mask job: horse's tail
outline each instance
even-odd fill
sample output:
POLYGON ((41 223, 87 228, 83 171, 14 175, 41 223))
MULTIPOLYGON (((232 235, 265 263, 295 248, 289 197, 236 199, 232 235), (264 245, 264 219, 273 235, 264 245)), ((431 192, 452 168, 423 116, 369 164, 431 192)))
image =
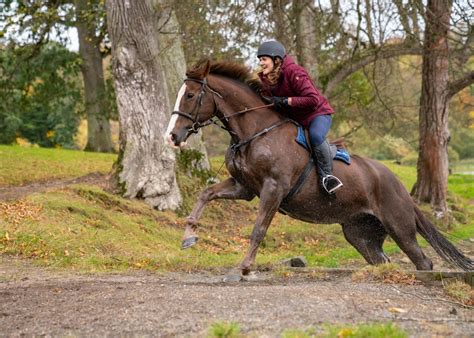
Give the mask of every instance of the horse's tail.
POLYGON ((417 231, 421 234, 441 257, 448 262, 452 263, 465 271, 470 271, 474 270, 474 262, 459 251, 452 243, 448 241, 422 213, 415 205, 416 223, 417 231))

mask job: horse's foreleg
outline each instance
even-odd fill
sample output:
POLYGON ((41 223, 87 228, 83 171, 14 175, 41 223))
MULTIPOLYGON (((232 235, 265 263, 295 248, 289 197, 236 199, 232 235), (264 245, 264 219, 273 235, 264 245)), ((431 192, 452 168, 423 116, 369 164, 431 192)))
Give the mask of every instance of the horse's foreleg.
POLYGON ((269 226, 274 216, 277 211, 283 197, 281 186, 274 179, 269 179, 264 184, 261 192, 260 193, 260 201, 258 215, 250 239, 250 247, 244 259, 240 265, 241 272, 244 276, 249 273, 251 267, 255 261, 257 250, 261 242, 265 236, 269 226))
POLYGON ((232 177, 222 182, 214 185, 206 189, 201 193, 197 202, 188 218, 182 244, 183 249, 184 249, 196 244, 198 237, 195 231, 198 223, 198 221, 201 216, 205 206, 210 201, 216 199, 244 199, 249 201, 254 198, 255 194, 251 192, 232 177))

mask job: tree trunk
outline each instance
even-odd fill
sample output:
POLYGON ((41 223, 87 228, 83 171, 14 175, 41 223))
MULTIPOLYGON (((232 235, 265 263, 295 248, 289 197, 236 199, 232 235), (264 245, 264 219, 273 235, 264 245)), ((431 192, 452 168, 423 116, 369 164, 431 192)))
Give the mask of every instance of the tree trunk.
POLYGON ((148 1, 106 0, 109 35, 112 43, 113 68, 120 123, 120 142, 119 159, 116 166, 118 185, 122 187, 124 196, 132 198, 139 197, 144 198, 147 203, 160 210, 178 208, 181 198, 175 175, 175 156, 163 137, 169 118, 170 106, 166 90, 166 83, 163 70, 159 60, 162 49, 157 38, 162 12, 159 1, 147 0, 148 1))
POLYGON ((295 23, 294 27, 295 33, 295 42, 297 58, 298 63, 306 69, 315 83, 318 82, 317 58, 319 45, 317 41, 318 34, 315 25, 316 21, 315 14, 316 10, 311 3, 295 2, 293 4, 293 11, 295 18, 295 23))
MULTIPOLYGON (((169 19, 166 24, 161 30, 160 34, 158 34, 159 44, 165 52, 160 53, 160 60, 164 70, 168 91, 169 102, 174 103, 177 97, 177 93, 182 85, 185 78, 186 68, 186 62, 180 34, 180 27, 174 10, 169 13, 169 19)), ((201 130, 196 134, 191 136, 187 142, 187 148, 199 151, 203 156, 202 160, 195 164, 198 169, 209 169, 210 167, 206 148, 202 138, 202 132, 201 130)), ((165 5, 171 2, 167 0, 159 0, 165 5)))
POLYGON ((286 48, 287 53, 291 54, 292 45, 291 43, 291 39, 290 35, 288 31, 288 23, 286 11, 286 7, 290 1, 286 0, 275 0, 271 2, 271 11, 272 15, 271 16, 274 21, 275 30, 274 33, 275 34, 274 38, 283 44, 286 48))
POLYGON ((423 51, 422 82, 422 89, 420 101, 419 120, 419 154, 417 166, 417 181, 412 191, 413 196, 417 202, 429 202, 437 216, 443 218, 447 216, 447 205, 446 201, 448 174, 448 158, 447 147, 449 139, 448 122, 448 51, 448 31, 452 2, 444 0, 429 0, 426 14, 426 27, 423 51))
POLYGON ((83 76, 85 99, 85 107, 88 125, 88 137, 86 150, 102 152, 113 152, 114 150, 111 138, 108 109, 103 70, 102 56, 100 52, 100 41, 96 36, 97 20, 95 16, 88 0, 76 0, 76 27, 78 31, 79 43, 79 50, 82 60, 81 70, 83 76))

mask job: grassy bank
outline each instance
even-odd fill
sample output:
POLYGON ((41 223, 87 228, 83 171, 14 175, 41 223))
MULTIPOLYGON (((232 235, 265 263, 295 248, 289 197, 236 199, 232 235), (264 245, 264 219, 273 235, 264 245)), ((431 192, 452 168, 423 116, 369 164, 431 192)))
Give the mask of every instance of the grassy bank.
POLYGON ((94 172, 105 173, 109 172, 116 155, 112 154, 95 153, 70 150, 65 150, 46 148, 11 146, 0 145, 0 187, 5 186, 22 185, 35 182, 40 182, 55 179, 70 178, 82 176, 94 172))
MULTIPOLYGON (((248 239, 256 215, 258 200, 250 202, 218 201, 210 202, 203 215, 199 232, 200 240, 197 246, 187 250, 180 250, 181 237, 184 229, 185 216, 193 204, 197 194, 203 187, 199 180, 180 174, 178 179, 185 194, 185 203, 179 212, 159 212, 138 201, 127 200, 108 193, 95 186, 75 185, 62 190, 33 194, 19 201, 0 203, 0 254, 31 258, 39 264, 88 271, 117 271, 131 269, 145 269, 163 271, 177 270, 181 271, 208 270, 235 267, 243 257, 248 246, 248 239)), ((265 266, 296 255, 304 255, 312 266, 335 267, 353 262, 362 262, 361 256, 344 240, 339 225, 317 225, 300 222, 278 213, 262 245, 256 263, 265 266)), ((2 146, 0 151, 8 157, 2 157, 2 166, 8 167, 9 175, 2 171, 2 183, 6 185, 20 184, 31 181, 84 175, 90 172, 109 172, 114 159, 113 155, 33 148, 27 149, 2 146), (25 167, 34 163, 36 167, 23 169, 17 162, 24 163, 25 167), (60 168, 57 173, 50 168, 60 168)), ((468 187, 474 184, 474 176, 453 175, 449 183, 450 195, 465 218, 465 223, 455 223, 452 235, 458 238, 474 237, 474 224, 467 215, 472 212, 472 191, 468 187)), ((409 188, 416 178, 415 168, 386 163, 409 188)), ((394 242, 388 241, 385 249, 388 253, 399 251, 394 242)), ((213 158, 212 165, 216 170, 222 165, 222 158, 213 158)), ((223 168, 218 177, 224 178, 226 174, 223 168)))

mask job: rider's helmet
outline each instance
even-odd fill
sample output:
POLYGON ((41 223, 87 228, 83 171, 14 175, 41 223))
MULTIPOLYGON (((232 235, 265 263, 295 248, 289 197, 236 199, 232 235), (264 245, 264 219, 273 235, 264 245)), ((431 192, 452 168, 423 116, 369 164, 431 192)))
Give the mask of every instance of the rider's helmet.
POLYGON ((275 40, 268 40, 270 41, 263 42, 259 47, 257 53, 257 57, 259 58, 262 56, 268 56, 272 58, 274 61, 275 57, 279 57, 283 60, 286 55, 286 51, 284 46, 279 42, 275 40))

